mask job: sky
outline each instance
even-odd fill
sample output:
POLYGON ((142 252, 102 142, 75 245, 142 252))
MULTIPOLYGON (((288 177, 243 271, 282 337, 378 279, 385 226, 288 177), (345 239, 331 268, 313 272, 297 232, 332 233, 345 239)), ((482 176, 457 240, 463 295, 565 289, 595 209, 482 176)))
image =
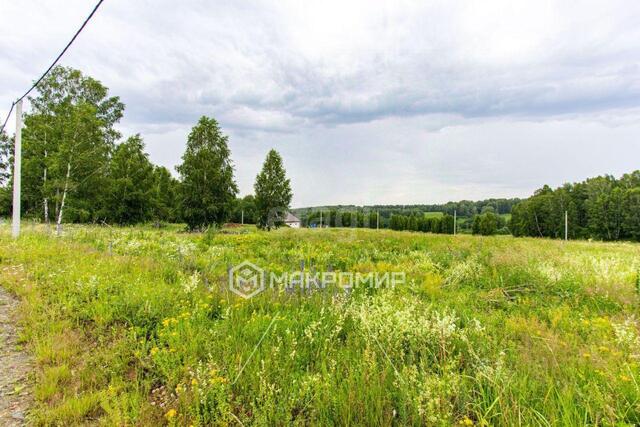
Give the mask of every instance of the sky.
MULTIPOLYGON (((252 194, 255 177, 269 149, 279 150, 292 183, 294 207, 340 204, 416 204, 496 197, 526 197, 546 183, 554 187, 601 174, 620 175, 640 167, 640 1, 563 1, 349 1, 302 1, 106 0, 61 62, 101 81, 126 104, 125 114, 118 126, 124 137, 140 132, 153 162, 172 169, 179 163, 191 128, 203 114, 217 119, 228 137, 241 195, 252 194)), ((46 68, 93 8, 94 2, 87 0, 0 1, 0 115, 4 118, 10 105, 46 68)))

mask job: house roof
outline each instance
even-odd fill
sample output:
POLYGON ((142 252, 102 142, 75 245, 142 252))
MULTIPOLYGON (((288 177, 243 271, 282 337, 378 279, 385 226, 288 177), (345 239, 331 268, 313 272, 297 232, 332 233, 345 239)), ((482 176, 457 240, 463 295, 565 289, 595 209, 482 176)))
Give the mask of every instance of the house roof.
POLYGON ((295 216, 290 212, 287 212, 284 222, 287 223, 296 222, 300 222, 300 219, 295 216))

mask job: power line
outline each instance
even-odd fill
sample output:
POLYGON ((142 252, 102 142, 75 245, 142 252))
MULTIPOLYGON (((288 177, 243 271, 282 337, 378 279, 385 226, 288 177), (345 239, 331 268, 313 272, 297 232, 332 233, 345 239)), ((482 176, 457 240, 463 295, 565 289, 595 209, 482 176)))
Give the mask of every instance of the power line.
POLYGON ((24 99, 43 79, 51 70, 57 63, 66 52, 91 19, 103 2, 105 0, 99 0, 91 12, 77 31, 72 38, 43 74, 39 77, 27 91, 15 101, 12 104, 8 114, 2 126, 0 129, 0 133, 2 133, 11 114, 16 103, 24 99))
POLYGON ((2 128, 0 128, 0 135, 3 132, 6 125, 15 105, 15 102, 13 102, 2 126, 2 128))

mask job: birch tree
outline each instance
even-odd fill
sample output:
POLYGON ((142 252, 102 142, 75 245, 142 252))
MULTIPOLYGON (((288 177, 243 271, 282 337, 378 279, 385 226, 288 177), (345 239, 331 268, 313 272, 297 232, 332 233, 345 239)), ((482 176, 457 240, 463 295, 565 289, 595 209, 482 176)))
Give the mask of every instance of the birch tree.
POLYGON ((223 134, 218 123, 215 119, 202 116, 189 135, 185 152, 182 158, 183 162, 176 168, 181 176, 181 202, 183 219, 191 230, 202 229, 215 224, 219 225, 228 220, 230 216, 238 189, 233 176, 233 167, 228 146, 228 137, 223 134))
POLYGON ((10 212, 10 189, 8 184, 11 173, 11 165, 10 167, 11 155, 10 153, 13 143, 4 131, 0 135, 0 217, 7 215, 8 216, 10 212))
POLYGON ((46 223, 52 214, 59 234, 64 221, 87 221, 95 219, 101 207, 108 181, 108 167, 115 141, 120 137, 114 126, 122 116, 124 106, 117 97, 109 97, 107 88, 95 79, 85 76, 78 70, 57 66, 38 86, 36 96, 30 98, 32 111, 26 115, 23 136, 24 162, 23 166, 24 204, 26 213, 42 218, 46 223))
POLYGON ((11 174, 10 160, 11 156, 10 152, 12 144, 7 134, 3 131, 0 135, 0 186, 2 187, 6 186, 8 179, 11 174))
POLYGON ((154 168, 147 155, 144 151, 144 143, 139 134, 131 137, 125 142, 118 145, 114 152, 109 170, 109 192, 106 199, 106 207, 105 216, 113 222, 120 224, 134 224, 150 220, 155 208, 155 185, 154 168))
POLYGON ((281 218, 289 209, 292 197, 292 193, 290 185, 290 180, 286 177, 286 173, 281 156, 277 151, 272 149, 268 152, 261 171, 257 176, 254 186, 256 209, 257 207, 258 227, 268 229, 282 225, 284 218, 281 218))

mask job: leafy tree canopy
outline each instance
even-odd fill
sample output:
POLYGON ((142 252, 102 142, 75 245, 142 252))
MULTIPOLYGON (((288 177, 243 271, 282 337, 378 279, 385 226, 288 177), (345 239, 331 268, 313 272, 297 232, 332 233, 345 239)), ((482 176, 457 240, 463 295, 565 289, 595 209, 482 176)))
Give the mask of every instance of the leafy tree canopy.
POLYGON ((233 176, 233 167, 228 146, 228 137, 223 134, 218 123, 215 119, 202 116, 189 135, 185 152, 182 158, 182 164, 176 167, 182 178, 182 186, 181 199, 183 219, 191 230, 205 228, 212 225, 220 225, 227 221, 231 213, 238 189, 233 176))

